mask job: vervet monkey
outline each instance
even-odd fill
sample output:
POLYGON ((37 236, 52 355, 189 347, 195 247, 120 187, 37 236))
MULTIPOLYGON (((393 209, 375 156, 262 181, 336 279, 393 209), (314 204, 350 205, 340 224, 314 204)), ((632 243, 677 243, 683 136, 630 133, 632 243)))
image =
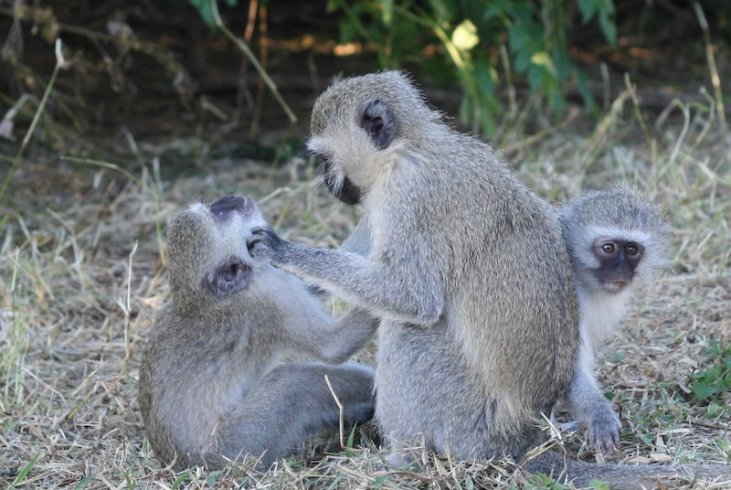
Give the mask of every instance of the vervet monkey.
POLYGON ((256 252, 269 257, 274 265, 381 318, 376 375, 376 418, 392 449, 392 462, 404 461, 404 450, 422 438, 428 448, 462 458, 521 457, 539 435, 533 418, 549 411, 571 381, 579 340, 578 317, 573 273, 554 210, 520 183, 488 145, 452 130, 427 106, 419 92, 397 71, 342 80, 329 88, 314 104, 310 150, 325 158, 325 185, 344 202, 364 204, 364 221, 371 235, 366 257, 347 251, 310 249, 281 240, 269 229, 260 230, 250 241, 256 252))
MULTIPOLYGON (((324 158, 325 184, 342 202, 364 204, 363 230, 371 230, 366 257, 344 250, 312 249, 283 240, 267 227, 256 230, 248 243, 256 255, 268 256, 273 264, 380 317, 376 380, 376 417, 386 439, 391 442, 391 462, 404 462, 408 447, 417 442, 436 452, 464 459, 511 456, 518 461, 541 436, 533 421, 541 412, 548 413, 559 398, 565 395, 575 368, 580 338, 574 276, 555 211, 522 185, 488 145, 452 130, 429 108, 416 88, 400 72, 387 72, 339 80, 318 98, 313 109, 310 150, 324 158)), ((592 478, 606 479, 619 488, 637 488, 641 477, 657 477, 657 469, 601 466, 563 459, 558 453, 550 452, 527 463, 528 470, 563 475, 578 485, 587 485, 592 478)))
MULTIPOLYGON (((610 190, 590 193, 567 202, 560 210, 559 218, 577 280, 582 340, 574 378, 565 401, 582 426, 586 428, 589 442, 600 452, 609 452, 619 444, 620 423, 610 404, 602 394, 593 373, 594 363, 594 349, 617 330, 624 316, 626 307, 638 284, 646 283, 664 262, 666 226, 655 206, 628 188, 621 187, 610 190)), ((370 243, 370 231, 365 220, 361 220, 343 244, 344 249, 366 256, 370 243)))
POLYGON ((281 362, 285 357, 302 356, 332 364, 344 362, 364 344, 376 330, 377 322, 363 312, 353 311, 344 322, 334 322, 317 299, 307 292, 301 281, 261 260, 252 259, 246 245, 252 229, 266 224, 253 199, 231 195, 212 204, 194 203, 168 226, 168 242, 171 300, 159 311, 142 361, 139 385, 139 401, 149 441, 162 463, 179 469, 198 464, 219 468, 227 460, 241 461, 247 455, 259 458, 263 467, 296 451, 307 438, 339 425, 339 409, 325 379, 327 375, 334 393, 344 407, 344 421, 349 424, 366 421, 373 415, 373 369, 359 364, 328 365, 316 362, 281 362))
POLYGON ((627 187, 619 187, 606 191, 592 192, 569 201, 560 209, 559 218, 577 279, 577 291, 580 313, 581 345, 575 373, 567 397, 568 404, 581 425, 586 427, 588 440, 600 452, 610 452, 619 442, 620 423, 609 402, 603 395, 593 374, 594 364, 594 350, 600 342, 608 338, 616 331, 625 315, 626 307, 638 284, 646 283, 665 261, 666 225, 655 206, 627 187))

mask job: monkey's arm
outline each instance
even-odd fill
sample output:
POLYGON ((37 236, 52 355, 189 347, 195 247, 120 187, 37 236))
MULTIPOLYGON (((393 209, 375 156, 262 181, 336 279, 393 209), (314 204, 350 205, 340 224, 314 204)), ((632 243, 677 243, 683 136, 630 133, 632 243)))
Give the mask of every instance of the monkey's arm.
POLYGON ((294 354, 306 354, 315 359, 331 364, 340 364, 348 359, 365 345, 377 329, 379 320, 364 310, 355 308, 335 320, 326 311, 321 302, 304 288, 302 282, 290 274, 267 265, 267 269, 261 269, 258 279, 260 284, 264 284, 268 291, 276 291, 276 294, 267 294, 267 300, 273 303, 271 309, 278 312, 278 344, 285 346, 287 351, 294 354))
POLYGON ((439 254, 430 254, 427 248, 423 246, 405 259, 394 254, 378 261, 349 252, 323 249, 311 249, 282 240, 271 228, 256 229, 247 245, 255 254, 267 256, 275 266, 300 278, 306 282, 338 295, 347 301, 373 312, 377 317, 386 317, 401 321, 424 325, 434 324, 442 316, 445 294, 444 273, 436 259, 439 254))
MULTIPOLYGON (((341 245, 339 249, 342 250, 358 254, 365 257, 370 252, 371 246, 371 233, 370 226, 366 217, 363 216, 351 233, 341 245)), ((325 290, 319 287, 310 285, 308 289, 312 294, 321 295, 325 293, 325 290)))
POLYGON ((339 364, 346 361, 365 345, 375 332, 379 323, 378 319, 366 311, 357 307, 342 316, 333 323, 317 325, 312 325, 306 332, 299 328, 293 332, 293 336, 301 349, 310 353, 322 361, 334 364, 339 364))
MULTIPOLYGON (((620 421, 612 409, 611 403, 603 396, 589 364, 582 362, 580 354, 568 393, 568 400, 571 411, 582 426, 586 427, 588 440, 592 446, 602 453, 609 453, 619 445, 619 431, 621 427, 620 421)), ((589 348, 585 343, 580 349, 589 348)))

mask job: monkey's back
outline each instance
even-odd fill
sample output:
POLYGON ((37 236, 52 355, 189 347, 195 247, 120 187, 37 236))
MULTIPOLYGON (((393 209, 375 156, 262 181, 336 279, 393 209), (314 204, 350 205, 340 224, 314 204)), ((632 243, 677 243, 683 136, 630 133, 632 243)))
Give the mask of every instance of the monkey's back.
MULTIPOLYGON (((578 318, 573 275, 556 217, 549 206, 525 188, 487 145, 445 129, 429 146, 403 158, 419 162, 413 165, 400 165, 390 175, 400 190, 396 198, 428 204, 398 222, 390 233, 397 233, 401 224, 421 239, 433 240, 434 264, 447 270, 446 309, 438 324, 422 334, 431 338, 426 344, 410 326, 391 322, 379 329, 379 396, 401 396, 407 400, 397 401, 411 407, 412 412, 380 406, 377 415, 386 429, 404 424, 395 419, 412 417, 414 427, 429 426, 431 434, 460 433, 462 448, 453 454, 462 457, 490 457, 504 452, 519 457, 533 433, 530 418, 549 410, 570 383, 579 337, 578 318), (416 388, 402 390, 410 382, 416 388)), ((397 217, 400 209, 410 209, 406 202, 391 202, 383 212, 397 217)), ((374 243, 377 252, 384 243, 374 243)))
POLYGON ((175 461, 177 469, 195 464, 220 465, 221 454, 225 452, 226 441, 221 440, 215 429, 241 402, 266 365, 247 360, 248 322, 244 319, 236 325, 201 323, 199 318, 178 315, 172 303, 168 303, 159 311, 142 359, 139 384, 139 401, 149 441, 158 457, 166 464, 175 461))

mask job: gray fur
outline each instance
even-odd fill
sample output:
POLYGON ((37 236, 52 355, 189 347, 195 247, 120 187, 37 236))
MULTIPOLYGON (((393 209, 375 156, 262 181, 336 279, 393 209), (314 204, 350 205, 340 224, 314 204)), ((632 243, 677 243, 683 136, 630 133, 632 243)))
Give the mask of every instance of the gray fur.
POLYGON ((364 218, 371 229, 371 245, 366 258, 351 252, 307 248, 283 241, 266 230, 255 236, 256 252, 270 257, 273 264, 380 317, 376 417, 387 441, 391 443, 394 461, 402 460, 403 450, 419 440, 437 452, 467 459, 510 455, 518 460, 540 435, 534 419, 550 411, 571 380, 579 338, 575 282, 554 211, 519 182, 490 146, 452 130, 430 109, 408 79, 396 71, 342 80, 329 88, 314 104, 310 149, 328 159, 334 171, 351 180, 363 192, 364 218), (388 106, 395 119, 395 140, 386 148, 378 150, 378 138, 358 127, 357 110, 372 99, 388 106))
POLYGON ((149 441, 162 463, 180 469, 197 463, 219 468, 227 459, 241 461, 249 454, 265 466, 296 451, 307 438, 339 425, 339 410, 323 377, 327 375, 337 396, 345 406, 344 417, 347 424, 366 421, 373 413, 373 369, 359 364, 332 365, 300 361, 281 364, 280 359, 297 356, 334 364, 345 361, 373 335, 378 322, 363 312, 353 311, 347 318, 335 323, 299 280, 250 255, 245 244, 252 227, 266 225, 255 205, 246 212, 234 211, 223 217, 212 215, 209 205, 193 204, 168 226, 169 268, 172 296, 158 314, 141 363, 139 401, 149 441), (217 294, 207 286, 220 264, 238 261, 251 268, 243 288, 233 287, 228 295, 217 294))
POLYGON ((594 376, 594 351, 600 342, 614 333, 623 319, 626 306, 638 284, 647 282, 665 261, 666 238, 667 227, 654 205, 627 187, 617 187, 606 191, 592 192, 568 202, 561 208, 559 216, 567 246, 577 278, 577 293, 579 300, 581 322, 582 342, 574 376, 566 401, 581 425, 587 429, 587 439, 599 452, 609 452, 618 445, 621 425, 608 400, 604 397, 594 376), (601 236, 614 240, 629 240, 637 242, 644 246, 644 252, 631 281, 623 290, 615 292, 606 291, 598 274, 593 273, 600 262, 593 252, 593 244, 601 236))

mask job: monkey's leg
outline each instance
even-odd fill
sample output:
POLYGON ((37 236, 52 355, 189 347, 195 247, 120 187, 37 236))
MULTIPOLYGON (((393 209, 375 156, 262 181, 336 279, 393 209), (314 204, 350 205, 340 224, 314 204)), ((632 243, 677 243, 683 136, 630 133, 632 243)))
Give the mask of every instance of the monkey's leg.
POLYGON ((610 403, 603 395, 593 374, 585 365, 578 363, 568 393, 568 401, 572 412, 577 418, 580 424, 587 428, 587 438, 594 448, 604 453, 610 452, 619 445, 619 432, 621 424, 610 403))
POLYGON ((267 468, 277 459, 293 454, 308 438, 339 426, 339 409, 325 380, 327 374, 334 393, 344 407, 344 420, 347 425, 364 422, 372 417, 374 409, 373 380, 374 372, 372 368, 357 364, 330 366, 313 363, 294 363, 277 367, 259 380, 242 401, 241 406, 223 420, 218 428, 223 447, 223 453, 226 457, 238 460, 246 454, 260 458, 260 464, 267 468))

